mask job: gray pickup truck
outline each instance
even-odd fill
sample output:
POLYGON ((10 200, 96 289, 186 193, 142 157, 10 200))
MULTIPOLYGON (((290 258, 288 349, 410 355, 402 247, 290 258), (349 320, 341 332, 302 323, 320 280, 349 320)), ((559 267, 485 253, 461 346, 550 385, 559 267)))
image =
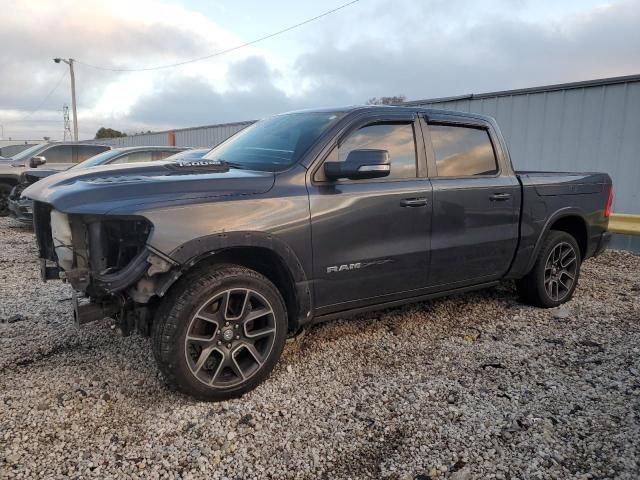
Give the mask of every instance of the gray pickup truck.
POLYGON ((570 300, 578 281, 581 263, 606 248, 612 199, 611 179, 604 173, 515 172, 497 124, 490 117, 418 108, 369 106, 353 108, 292 112, 260 121, 213 149, 201 160, 160 162, 64 172, 36 183, 23 193, 34 200, 34 220, 43 280, 62 278, 73 286, 75 315, 78 325, 111 315, 125 333, 134 329, 151 334, 155 357, 168 383, 198 398, 216 400, 240 395, 264 381, 278 360, 287 335, 307 325, 336 317, 492 286, 506 280, 515 280, 523 302, 549 308, 570 300))
POLYGON ((21 175, 29 169, 36 169, 46 163, 48 169, 59 171, 68 169, 74 165, 107 150, 112 147, 106 145, 77 143, 71 142, 49 142, 32 146, 8 158, 0 158, 0 216, 7 216, 10 212, 8 207, 10 192, 20 181, 21 175))
MULTIPOLYGON (((71 169, 77 170, 96 166, 129 163, 145 162, 161 160, 177 154, 190 155, 185 147, 163 146, 135 146, 110 149, 102 152, 87 159, 63 168, 64 170, 71 169)), ((48 176, 59 173, 61 169, 35 168, 28 168, 21 174, 19 183, 12 188, 8 200, 8 206, 11 216, 20 222, 32 225, 32 201, 22 196, 22 192, 30 185, 48 176)))

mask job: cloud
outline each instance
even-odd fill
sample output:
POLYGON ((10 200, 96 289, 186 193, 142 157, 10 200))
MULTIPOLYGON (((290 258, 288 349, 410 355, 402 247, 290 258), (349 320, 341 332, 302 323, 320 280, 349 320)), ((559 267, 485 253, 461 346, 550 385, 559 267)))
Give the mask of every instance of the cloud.
MULTIPOLYGON (((374 96, 404 95, 416 99, 525 87, 636 73, 640 71, 640 2, 616 0, 603 6, 589 6, 582 2, 552 3, 541 5, 531 0, 485 2, 432 0, 390 2, 371 0, 285 35, 286 42, 265 43, 265 50, 252 47, 208 61, 194 63, 175 69, 133 74, 105 72, 80 65, 78 71, 80 124, 82 136, 94 134, 94 127, 103 125, 131 132, 150 129, 171 128, 253 119, 297 108, 359 104, 374 96), (294 44, 296 55, 282 49, 294 44)), ((10 132, 10 122, 37 106, 66 67, 52 64, 53 56, 68 55, 96 65, 139 66, 163 64, 201 56, 251 39, 236 37, 203 15, 168 0, 141 0, 137 2, 88 0, 83 2, 31 0, 16 3, 0 28, 0 41, 4 46, 0 90, 0 120, 10 132)), ((58 109, 69 100, 67 79, 34 117, 62 120, 58 109)), ((23 123, 21 129, 36 128, 23 123)))
POLYGON ((359 95, 360 102, 372 96, 404 94, 413 99, 522 87, 636 73, 640 70, 640 6, 638 2, 625 2, 553 23, 542 24, 506 16, 494 16, 460 27, 452 32, 447 24, 421 30, 411 29, 412 35, 400 46, 381 41, 373 47, 370 41, 353 41, 348 46, 323 45, 304 54, 296 62, 297 74, 304 78, 312 79, 315 85, 347 85, 355 100, 359 95))
POLYGON ((175 127, 249 120, 270 115, 278 111, 290 109, 294 104, 286 93, 275 86, 273 82, 276 73, 270 69, 264 58, 252 56, 231 65, 227 73, 228 83, 232 86, 226 91, 216 91, 204 77, 195 77, 174 76, 158 91, 143 96, 135 103, 128 116, 135 123, 160 125, 175 127))
POLYGON ((342 105, 349 100, 349 95, 341 88, 330 86, 320 86, 309 92, 288 92, 276 85, 281 73, 270 68, 264 57, 252 56, 231 64, 226 75, 229 87, 227 90, 217 90, 204 78, 176 76, 164 83, 159 91, 155 91, 140 98, 131 109, 127 118, 138 124, 155 125, 163 128, 180 127, 258 119, 286 111, 317 106, 333 106, 342 105))
MULTIPOLYGON (((521 87, 634 73, 640 68, 640 9, 636 3, 623 3, 559 21, 541 24, 512 16, 493 16, 480 22, 468 22, 453 32, 447 23, 421 31, 413 27, 420 22, 414 18, 421 10, 409 12, 413 20, 401 16, 386 25, 388 32, 404 31, 399 27, 407 20, 411 34, 395 36, 397 41, 371 40, 371 31, 384 36, 384 29, 372 27, 343 46, 344 35, 325 35, 341 42, 312 42, 307 52, 299 57, 286 76, 296 86, 292 89, 278 88, 278 82, 285 75, 272 69, 263 57, 253 56, 230 65, 226 75, 229 88, 223 91, 202 80, 176 78, 160 90, 141 99, 131 112, 131 120, 180 126, 253 119, 297 108, 364 103, 369 97, 402 94, 415 99, 521 87)), ((440 17, 446 17, 447 9, 443 7, 439 12, 440 17)))
MULTIPOLYGON (((90 0, 79 1, 63 0, 25 0, 2 7, 11 14, 3 16, 0 37, 2 52, 0 91, 0 121, 8 132, 22 132, 30 127, 21 120, 26 114, 37 107, 68 67, 63 64, 55 65, 51 59, 61 56, 74 58, 95 66, 135 67, 165 64, 203 55, 238 44, 241 40, 204 16, 167 1, 139 0, 135 2, 90 0)), ((101 112, 91 112, 97 107, 106 105, 116 111, 121 110, 144 92, 157 79, 161 79, 166 72, 140 73, 119 73, 92 68, 83 64, 76 64, 76 75, 78 107, 82 115, 97 116, 106 112, 104 107, 101 112)), ((34 116, 47 121, 55 117, 62 123, 61 108, 63 103, 71 104, 68 76, 34 116)), ((182 74, 189 74, 196 70, 216 79, 216 68, 211 63, 179 69, 182 74)), ((230 55, 229 58, 240 58, 250 54, 251 50, 230 55)))
MULTIPOLYGON (((26 1, 14 3, 11 7, 11 15, 4 16, 0 30, 0 42, 3 46, 2 79, 0 83, 0 105, 4 108, 29 108, 40 99, 64 70, 65 65, 54 65, 52 58, 62 56, 76 58, 99 65, 125 66, 142 58, 149 62, 169 61, 201 53, 204 47, 212 48, 209 41, 205 42, 202 36, 189 29, 174 25, 168 21, 155 23, 141 22, 136 17, 122 18, 116 9, 117 3, 95 1, 77 2, 55 2, 55 11, 51 9, 54 3, 46 1, 26 1)), ((93 99, 95 90, 99 90, 107 83, 113 81, 114 75, 92 69, 83 69, 78 79, 84 86, 81 100, 93 99)), ((58 93, 56 99, 69 96, 58 93)))

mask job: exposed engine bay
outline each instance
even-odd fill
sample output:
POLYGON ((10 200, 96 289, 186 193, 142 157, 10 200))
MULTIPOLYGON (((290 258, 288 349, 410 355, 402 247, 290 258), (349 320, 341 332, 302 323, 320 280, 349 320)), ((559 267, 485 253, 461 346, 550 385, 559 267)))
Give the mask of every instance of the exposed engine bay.
POLYGON ((129 333, 135 326, 145 334, 150 323, 150 315, 158 297, 164 293, 163 285, 169 285, 179 273, 169 273, 176 263, 146 244, 153 226, 143 217, 123 217, 100 215, 67 215, 37 201, 34 205, 34 222, 38 223, 37 237, 41 261, 41 274, 43 280, 61 279, 69 283, 75 291, 74 301, 75 323, 82 324, 109 316, 116 319, 124 333, 129 333))

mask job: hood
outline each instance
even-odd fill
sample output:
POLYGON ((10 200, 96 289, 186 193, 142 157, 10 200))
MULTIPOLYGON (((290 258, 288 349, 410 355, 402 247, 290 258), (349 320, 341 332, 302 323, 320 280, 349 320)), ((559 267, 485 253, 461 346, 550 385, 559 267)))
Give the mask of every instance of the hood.
POLYGON ((35 168, 26 170, 22 173, 21 180, 25 183, 31 184, 44 178, 50 176, 54 174, 60 173, 60 170, 56 170, 35 168))
POLYGON ((267 192, 274 185, 274 174, 270 172, 253 171, 230 168, 212 168, 213 164, 205 162, 195 163, 188 163, 156 161, 155 162, 94 167, 60 172, 42 179, 24 190, 23 195, 34 200, 47 203, 63 213, 98 214, 105 214, 117 208, 121 211, 138 211, 150 206, 159 206, 169 203, 200 203, 220 197, 257 194, 267 192))

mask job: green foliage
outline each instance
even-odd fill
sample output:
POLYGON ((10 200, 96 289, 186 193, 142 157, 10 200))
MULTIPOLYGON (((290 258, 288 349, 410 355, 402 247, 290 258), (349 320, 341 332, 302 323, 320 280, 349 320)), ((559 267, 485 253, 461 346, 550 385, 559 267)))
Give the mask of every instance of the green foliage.
POLYGON ((96 139, 108 138, 125 137, 127 136, 127 134, 123 132, 109 128, 101 127, 97 132, 95 136, 96 139))

